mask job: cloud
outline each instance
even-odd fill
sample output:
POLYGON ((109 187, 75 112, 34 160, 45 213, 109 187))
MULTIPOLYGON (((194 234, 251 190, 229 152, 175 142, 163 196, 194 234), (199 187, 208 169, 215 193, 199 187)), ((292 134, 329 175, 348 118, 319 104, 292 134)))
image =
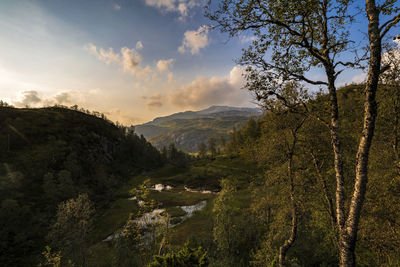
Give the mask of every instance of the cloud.
POLYGON ((161 72, 168 71, 169 67, 171 67, 173 64, 175 60, 172 58, 165 60, 159 60, 156 65, 158 70, 161 72))
POLYGON ((112 109, 107 112, 104 113, 108 118, 115 122, 119 121, 118 122, 123 124, 124 125, 129 125, 136 124, 142 122, 142 119, 138 117, 134 116, 130 113, 119 109, 112 109))
POLYGON ((31 91, 26 91, 22 92, 22 100, 13 102, 14 105, 18 107, 23 107, 27 106, 32 107, 36 107, 51 106, 55 104, 64 104, 71 103, 72 100, 70 95, 68 92, 64 92, 57 95, 53 97, 48 98, 44 98, 40 96, 38 92, 34 90, 29 90, 31 91))
POLYGON ((205 77, 199 77, 190 83, 170 92, 168 96, 169 98, 169 102, 174 106, 181 108, 203 108, 212 105, 219 105, 223 104, 232 105, 246 105, 251 99, 247 91, 241 89, 244 83, 242 75, 243 71, 243 68, 235 66, 227 77, 213 77, 209 78, 205 77))
POLYGON ((119 54, 114 53, 112 48, 109 48, 107 51, 102 48, 98 49, 97 48, 96 46, 91 43, 89 43, 89 44, 85 46, 85 49, 89 51, 91 54, 95 55, 98 59, 99 60, 104 62, 107 64, 115 63, 119 63, 121 59, 119 54))
POLYGON ((113 9, 118 11, 122 8, 121 7, 119 4, 115 3, 113 5, 113 9))
POLYGON ((54 98, 58 104, 69 104, 73 102, 71 97, 70 93, 66 92, 62 92, 64 93, 61 93, 55 96, 54 98))
POLYGON ((189 14, 189 10, 190 10, 197 6, 201 6, 205 4, 203 0, 145 0, 145 3, 149 6, 155 7, 156 8, 160 10, 165 13, 169 12, 173 12, 178 13, 180 14, 179 20, 184 20, 189 14))
POLYGON ((141 41, 138 41, 136 44, 136 50, 139 50, 143 49, 143 45, 141 41))
POLYGON ((249 36, 241 35, 240 37, 239 35, 239 40, 242 44, 247 43, 248 43, 252 42, 256 40, 256 37, 254 36, 249 36))
POLYGON ((15 105, 19 107, 31 106, 35 106, 41 103, 42 101, 42 100, 39 96, 38 92, 33 90, 29 91, 24 91, 23 94, 23 99, 19 102, 14 102, 15 105))
POLYGON ((367 75, 365 72, 363 72, 357 75, 352 78, 351 83, 357 83, 355 84, 364 83, 366 81, 367 75))
POLYGON ((147 108, 151 110, 152 109, 161 108, 163 106, 163 102, 165 98, 164 96, 159 93, 158 93, 154 95, 149 97, 147 102, 146 104, 147 108))
POLYGON ((127 72, 131 71, 138 67, 140 64, 142 60, 142 59, 139 53, 134 49, 130 49, 126 47, 122 47, 124 48, 121 48, 122 61, 123 70, 127 72))
POLYGON ((125 73, 129 73, 136 76, 136 77, 143 78, 149 77, 152 71, 151 67, 148 66, 144 67, 141 66, 142 58, 138 51, 143 48, 143 44, 139 41, 136 45, 136 49, 134 48, 123 47, 120 49, 120 53, 115 53, 111 47, 107 50, 100 48, 98 49, 95 45, 91 43, 85 46, 85 49, 97 57, 97 59, 108 64, 114 63, 115 64, 120 65, 125 73))
POLYGON ((167 75, 168 81, 167 79, 168 84, 171 84, 175 82, 174 74, 171 72, 170 71, 167 75))
POLYGON ((178 48, 178 51, 183 54, 189 50, 192 55, 197 54, 198 54, 201 48, 205 48, 210 42, 208 36, 208 27, 204 25, 199 27, 197 31, 187 31, 184 33, 184 37, 182 41, 182 45, 178 48))

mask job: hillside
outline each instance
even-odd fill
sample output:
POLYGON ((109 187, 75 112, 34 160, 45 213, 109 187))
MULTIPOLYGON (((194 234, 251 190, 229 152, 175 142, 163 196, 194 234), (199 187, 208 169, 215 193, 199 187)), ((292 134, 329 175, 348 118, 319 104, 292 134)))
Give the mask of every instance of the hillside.
POLYGON ((8 107, 0 107, 0 201, 1 205, 0 220, 0 266, 32 266, 32 262, 37 262, 46 241, 47 232, 55 214, 58 204, 81 193, 86 193, 98 209, 104 208, 111 199, 116 188, 130 176, 162 166, 161 154, 145 140, 127 132, 125 128, 116 126, 103 118, 78 111, 58 107, 34 109, 19 109, 8 107))
POLYGON ((255 118, 262 114, 260 109, 254 108, 243 108, 223 106, 212 106, 206 109, 198 111, 187 111, 173 114, 168 116, 156 118, 152 121, 147 123, 135 126, 135 131, 137 135, 142 135, 152 143, 156 147, 160 149, 164 146, 166 147, 171 143, 175 143, 178 149, 188 152, 196 152, 199 144, 203 142, 207 144, 210 137, 216 138, 218 141, 221 135, 227 140, 228 134, 233 128, 239 128, 245 125, 249 118, 255 118))

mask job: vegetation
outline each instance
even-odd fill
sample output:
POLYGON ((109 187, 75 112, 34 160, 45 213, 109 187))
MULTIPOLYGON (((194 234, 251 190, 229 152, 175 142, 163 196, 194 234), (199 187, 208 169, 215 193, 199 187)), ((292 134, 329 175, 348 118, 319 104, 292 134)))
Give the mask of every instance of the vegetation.
POLYGON ((73 108, 55 107, 36 109, 16 109, 0 100, 0 265, 13 266, 250 266, 400 266, 400 118, 399 49, 391 48, 382 56, 383 38, 400 20, 399 8, 394 1, 365 0, 365 11, 368 21, 368 50, 366 56, 345 62, 339 59, 354 52, 348 26, 356 20, 358 14, 353 14, 352 1, 261 1, 223 0, 216 6, 210 1, 208 17, 218 24, 219 29, 234 36, 250 30, 255 39, 238 62, 247 66, 245 87, 254 93, 263 108, 264 116, 255 118, 250 110, 231 110, 227 107, 214 107, 198 112, 184 112, 157 119, 138 128, 151 135, 154 143, 163 145, 160 152, 148 142, 143 135, 136 135, 133 129, 114 124, 101 114, 73 108), (368 68, 367 83, 337 88, 337 79, 346 68, 368 68), (186 149, 198 153, 198 157, 190 156, 179 150, 187 136, 200 136, 186 149), (325 77, 320 80, 307 78, 308 71, 321 68, 325 77), (305 84, 323 86, 326 90, 309 92, 305 84), (242 128, 236 112, 247 112, 242 118, 246 123, 242 128), (168 128, 176 129, 172 135, 168 128))
MULTIPOLYGON (((0 235, 0 265, 9 266, 31 265, 39 261, 40 253, 48 243, 45 239, 51 225, 58 225, 53 232, 62 231, 61 225, 75 218, 72 214, 62 222, 56 212, 60 202, 67 204, 80 195, 85 194, 86 201, 90 199, 97 210, 103 210, 113 198, 117 188, 133 175, 159 167, 164 163, 160 153, 143 138, 137 136, 123 127, 115 125, 101 117, 81 112, 75 108, 69 109, 58 107, 35 109, 17 109, 2 104, 0 111, 0 199, 1 206, 0 217, 1 224, 0 235)), ((53 252, 65 245, 50 245, 53 252)), ((65 252, 69 257, 72 252, 60 251, 63 257, 65 252)), ((64 214, 60 205, 58 215, 64 214)), ((76 234, 68 231, 64 234, 76 234)), ((75 260, 74 256, 69 260, 75 260)))
MULTIPOLYGON (((354 68, 362 66, 364 58, 358 58, 355 48, 350 45, 355 42, 351 38, 349 25, 355 21, 357 14, 353 12, 353 1, 245 1, 223 0, 215 11, 210 6, 208 16, 211 20, 216 21, 221 30, 235 36, 249 29, 256 40, 244 51, 239 63, 247 67, 247 89, 254 92, 258 100, 267 107, 282 104, 289 110, 293 112, 296 107, 301 106, 305 115, 317 120, 327 127, 329 132, 334 156, 334 170, 336 178, 336 193, 335 197, 336 211, 334 222, 338 232, 338 241, 337 246, 341 266, 356 266, 355 252, 358 229, 365 197, 368 178, 369 155, 376 124, 377 110, 376 94, 380 75, 387 67, 381 67, 382 41, 385 36, 400 20, 399 7, 391 0, 379 2, 372 0, 365 1, 365 11, 368 21, 368 54, 365 65, 368 69, 367 81, 365 87, 363 103, 364 109, 361 120, 362 126, 354 154, 356 158, 353 187, 351 196, 346 196, 344 185, 349 176, 345 173, 343 144, 344 138, 340 132, 341 128, 336 82, 339 75, 348 67, 354 68), (298 82, 310 85, 324 86, 329 97, 327 102, 329 109, 325 117, 314 110, 322 111, 323 106, 316 105, 312 110, 308 101, 309 97, 301 85, 293 91, 296 95, 293 99, 287 93, 287 88, 298 82), (324 81, 307 77, 308 71, 315 68, 321 68, 324 72, 324 81), (351 60, 343 62, 340 57, 352 53, 351 60), (351 200, 346 202, 346 197, 351 200)), ((280 266, 285 265, 281 257, 280 266)))
POLYGON ((251 116, 255 118, 261 115, 260 109, 253 108, 245 108, 223 107, 215 106, 207 109, 195 112, 189 111, 175 114, 165 117, 157 118, 150 122, 140 125, 135 125, 135 132, 139 135, 143 134, 154 146, 160 149, 164 146, 167 147, 170 143, 174 143, 177 148, 188 153, 196 153, 200 144, 203 143, 207 146, 211 137, 216 140, 220 140, 221 135, 224 139, 228 138, 228 132, 234 127, 243 127, 251 116))

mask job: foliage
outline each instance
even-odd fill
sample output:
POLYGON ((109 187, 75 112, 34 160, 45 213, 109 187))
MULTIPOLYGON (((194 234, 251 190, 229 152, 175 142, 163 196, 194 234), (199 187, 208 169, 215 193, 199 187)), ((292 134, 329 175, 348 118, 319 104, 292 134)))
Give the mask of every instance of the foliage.
POLYGON ((89 233, 92 227, 92 222, 95 211, 92 203, 89 199, 87 194, 81 194, 75 199, 71 199, 63 203, 59 204, 56 216, 56 220, 51 227, 48 235, 48 239, 50 242, 52 247, 57 248, 61 253, 62 258, 60 262, 63 264, 63 259, 68 259, 78 266, 86 266, 86 257, 88 245, 89 245, 88 240, 89 233))
POLYGON ((51 222, 56 213, 58 204, 83 193, 87 194, 97 207, 104 208, 113 197, 117 188, 132 175, 160 167, 163 163, 160 153, 144 139, 137 136, 126 127, 115 125, 99 114, 94 115, 90 112, 82 112, 77 108, 54 107, 35 109, 17 109, 3 104, 0 108, 0 203, 4 203, 0 211, 2 226, 0 230, 0 265, 14 264, 23 266, 38 263, 41 252, 46 244, 44 240, 51 222))
POLYGON ((187 243, 183 248, 176 253, 172 252, 159 256, 158 255, 154 256, 154 260, 147 267, 183 267, 187 266, 200 267, 204 267, 208 266, 209 260, 208 262, 207 252, 200 247, 196 248, 190 248, 187 243))

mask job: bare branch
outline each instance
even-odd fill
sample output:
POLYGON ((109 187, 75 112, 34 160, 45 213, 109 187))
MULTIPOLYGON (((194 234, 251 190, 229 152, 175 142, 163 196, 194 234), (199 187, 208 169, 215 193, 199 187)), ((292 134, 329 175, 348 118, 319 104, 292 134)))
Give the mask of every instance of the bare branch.
POLYGON ((396 16, 389 20, 385 23, 379 28, 379 32, 381 32, 380 37, 381 38, 383 38, 391 28, 397 24, 400 20, 400 13, 396 15, 396 16))

